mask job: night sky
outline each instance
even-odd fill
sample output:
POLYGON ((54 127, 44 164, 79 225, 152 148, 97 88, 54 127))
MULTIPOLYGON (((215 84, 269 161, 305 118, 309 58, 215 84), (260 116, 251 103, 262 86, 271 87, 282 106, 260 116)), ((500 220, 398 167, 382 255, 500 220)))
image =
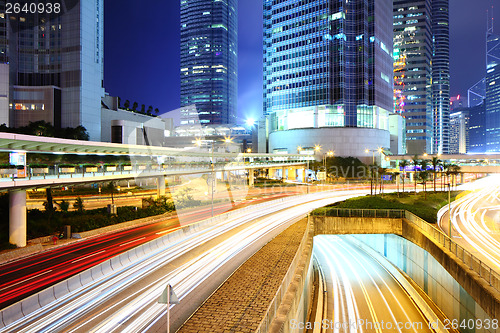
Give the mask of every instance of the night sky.
MULTIPOLYGON (((180 81, 179 77, 180 65, 180 57, 179 0, 105 0, 105 85, 106 91, 125 100, 159 108, 161 113, 178 108, 180 104, 180 81)), ((450 47, 451 95, 466 94, 469 87, 481 79, 485 73, 485 49, 486 11, 491 8, 493 0, 450 0, 450 47)), ((262 30, 261 0, 239 0, 239 86, 238 115, 242 120, 250 117, 257 118, 260 114, 262 99, 262 30)), ((494 10, 497 20, 494 31, 500 33, 500 2, 494 10)))

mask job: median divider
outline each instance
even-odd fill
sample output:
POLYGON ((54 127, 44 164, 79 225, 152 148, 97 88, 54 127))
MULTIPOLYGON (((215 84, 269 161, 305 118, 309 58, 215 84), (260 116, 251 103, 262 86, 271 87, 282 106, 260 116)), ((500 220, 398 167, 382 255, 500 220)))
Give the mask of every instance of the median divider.
MULTIPOLYGON (((207 228, 228 220, 234 216, 239 215, 245 212, 253 211, 285 202, 294 200, 298 201, 308 195, 301 195, 277 199, 262 203, 241 208, 237 210, 228 212, 211 218, 187 225, 154 240, 156 246, 152 246, 151 242, 145 243, 107 260, 74 276, 69 280, 62 281, 38 293, 28 297, 0 311, 0 328, 7 326, 56 301, 60 301, 69 296, 69 294, 85 287, 89 284, 101 279, 128 266, 133 263, 154 252, 162 251, 166 246, 171 245, 183 239, 207 228), (78 287, 77 279, 79 279, 81 286, 78 287)), ((318 193, 324 193, 329 191, 317 192, 318 193)))

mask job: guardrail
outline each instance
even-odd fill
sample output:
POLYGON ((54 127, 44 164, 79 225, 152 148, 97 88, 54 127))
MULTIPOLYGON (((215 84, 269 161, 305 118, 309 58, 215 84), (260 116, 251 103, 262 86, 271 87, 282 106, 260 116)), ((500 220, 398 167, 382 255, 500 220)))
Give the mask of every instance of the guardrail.
MULTIPOLYGON (((23 177, 18 176, 17 169, 10 169, 0 172, 0 182, 13 181, 20 182, 28 180, 61 179, 84 178, 88 178, 112 176, 129 176, 134 177, 139 176, 154 176, 193 173, 207 173, 212 172, 211 165, 208 163, 203 165, 195 164, 169 165, 159 166, 155 168, 150 165, 140 165, 134 166, 129 169, 124 166, 118 166, 114 169, 108 170, 104 167, 95 167, 96 171, 87 171, 85 166, 66 167, 52 166, 45 168, 34 168, 26 167, 26 175, 23 177), (43 173, 40 169, 44 169, 43 173)), ((300 165, 304 164, 305 162, 296 161, 274 162, 273 161, 261 163, 235 162, 227 163, 218 163, 214 164, 214 172, 218 172, 262 168, 282 167, 300 165)))
POLYGON ((333 208, 316 209, 311 215, 321 216, 338 217, 347 217, 386 218, 404 218, 405 214, 405 210, 387 209, 351 209, 337 208, 331 207, 333 208))
POLYGON ((442 231, 438 229, 433 225, 412 213, 406 210, 388 209, 353 209, 335 208, 331 207, 323 210, 319 209, 311 214, 319 216, 342 217, 360 217, 383 218, 404 218, 417 227, 434 242, 441 245, 455 255, 463 264, 476 273, 498 292, 500 292, 500 274, 479 259, 470 252, 455 242, 442 231))

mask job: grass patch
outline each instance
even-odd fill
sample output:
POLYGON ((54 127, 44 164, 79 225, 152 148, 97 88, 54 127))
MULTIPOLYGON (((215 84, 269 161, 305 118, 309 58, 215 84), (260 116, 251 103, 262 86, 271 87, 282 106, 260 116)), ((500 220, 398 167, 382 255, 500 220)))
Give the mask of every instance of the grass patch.
MULTIPOLYGON (((420 217, 428 222, 433 223, 437 223, 437 214, 439 210, 448 203, 448 192, 438 192, 436 193, 428 192, 426 199, 424 193, 412 194, 404 193, 400 193, 398 198, 397 193, 385 194, 382 196, 367 196, 354 198, 323 207, 313 211, 313 214, 322 215, 330 208, 370 209, 400 209, 407 210, 420 217)), ((450 193, 452 202, 460 192, 454 191, 450 193)))

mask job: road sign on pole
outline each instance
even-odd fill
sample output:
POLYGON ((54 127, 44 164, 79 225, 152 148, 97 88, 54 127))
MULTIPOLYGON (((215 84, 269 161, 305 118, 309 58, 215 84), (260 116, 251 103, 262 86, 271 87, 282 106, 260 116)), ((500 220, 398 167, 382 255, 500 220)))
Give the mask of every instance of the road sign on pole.
POLYGON ((170 305, 173 304, 179 304, 179 300, 173 289, 170 284, 168 284, 161 295, 158 300, 158 303, 163 304, 167 304, 167 333, 171 332, 170 331, 170 305))

